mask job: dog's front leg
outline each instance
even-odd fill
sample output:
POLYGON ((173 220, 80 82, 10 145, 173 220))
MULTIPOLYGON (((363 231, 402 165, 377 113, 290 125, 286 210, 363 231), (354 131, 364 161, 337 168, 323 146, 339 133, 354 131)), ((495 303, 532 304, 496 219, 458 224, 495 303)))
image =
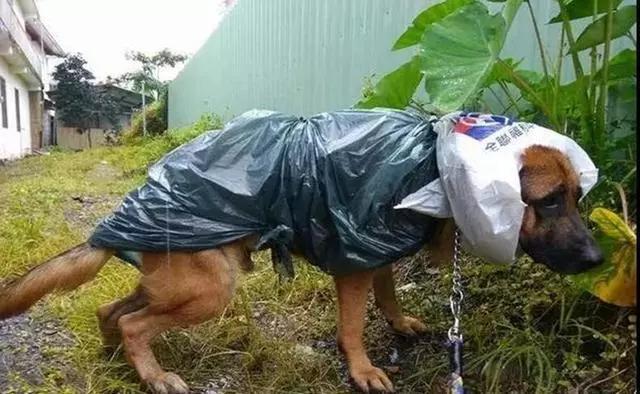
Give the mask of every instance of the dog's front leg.
POLYGON ((376 270, 374 275, 373 284, 376 303, 387 320, 391 325, 394 330, 402 334, 413 336, 426 331, 426 326, 419 320, 413 317, 404 315, 400 306, 397 301, 393 273, 391 265, 386 265, 376 270))
POLYGON ((368 293, 373 281, 374 271, 351 274, 335 278, 338 300, 338 310, 339 314, 338 327, 338 344, 345 356, 351 377, 359 388, 365 392, 372 390, 377 390, 381 392, 393 392, 393 384, 382 370, 373 366, 366 353, 363 341, 364 320, 368 293))

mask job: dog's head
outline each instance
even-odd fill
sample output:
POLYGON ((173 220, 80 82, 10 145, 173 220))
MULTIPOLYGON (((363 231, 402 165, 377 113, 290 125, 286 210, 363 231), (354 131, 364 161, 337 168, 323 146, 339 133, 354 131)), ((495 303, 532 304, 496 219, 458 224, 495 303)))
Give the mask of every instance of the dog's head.
POLYGON ((583 272, 600 264, 603 260, 603 255, 590 232, 582 221, 578 211, 578 201, 582 194, 578 176, 567 156, 555 149, 536 145, 529 148, 523 153, 520 175, 522 200, 527 204, 519 236, 520 247, 535 261, 545 265, 554 271, 565 274, 573 274, 583 272))

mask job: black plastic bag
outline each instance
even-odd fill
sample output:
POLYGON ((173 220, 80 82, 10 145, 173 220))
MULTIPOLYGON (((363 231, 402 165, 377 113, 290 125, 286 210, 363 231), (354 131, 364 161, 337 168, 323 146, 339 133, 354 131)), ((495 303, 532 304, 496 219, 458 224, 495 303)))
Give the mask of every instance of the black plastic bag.
POLYGON ((254 110, 245 113, 229 122, 222 131, 211 131, 172 151, 151 168, 146 183, 126 197, 119 209, 100 223, 88 242, 95 246, 117 249, 120 257, 132 261, 130 251, 204 250, 217 247, 252 234, 259 234, 258 248, 274 248, 276 258, 291 261, 286 251, 295 251, 326 272, 337 275, 378 267, 418 251, 433 233, 435 219, 409 210, 393 209, 403 198, 438 177, 435 150, 435 135, 430 121, 419 115, 397 110, 352 110, 324 113, 305 119, 274 112, 254 110))

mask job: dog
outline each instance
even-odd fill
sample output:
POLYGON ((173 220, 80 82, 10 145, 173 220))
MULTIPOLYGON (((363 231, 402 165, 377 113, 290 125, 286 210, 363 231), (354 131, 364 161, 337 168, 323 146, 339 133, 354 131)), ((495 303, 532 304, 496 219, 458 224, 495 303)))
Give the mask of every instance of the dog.
MULTIPOLYGON (((195 251, 143 252, 140 269, 143 275, 138 286, 132 294, 99 308, 97 315, 105 346, 112 347, 123 346, 126 358, 152 393, 175 394, 189 393, 188 385, 177 375, 162 369, 150 348, 150 342, 161 333, 171 328, 200 324, 222 313, 233 297, 239 275, 252 269, 251 253, 255 250, 257 235, 251 235, 213 249, 195 251)), ((581 196, 578 176, 566 155, 553 148, 534 145, 523 152, 520 176, 522 198, 526 206, 519 237, 519 245, 534 261, 562 274, 572 274, 585 271, 601 263, 604 256, 578 213, 578 201, 581 196)), ((372 288, 376 303, 395 331, 407 335, 414 335, 426 331, 426 325, 418 319, 403 313, 395 292, 392 265, 388 264, 380 268, 334 276, 338 304, 337 333, 339 347, 345 357, 350 375, 356 386, 363 391, 394 392, 393 384, 383 371, 372 364, 363 343, 364 319, 368 294, 372 288)), ((93 279, 99 271, 117 251, 92 246, 85 242, 32 269, 0 290, 0 320, 21 313, 53 290, 71 290, 93 279)), ((427 246, 435 262, 451 261, 455 226, 450 219, 441 219, 435 234, 427 246)))

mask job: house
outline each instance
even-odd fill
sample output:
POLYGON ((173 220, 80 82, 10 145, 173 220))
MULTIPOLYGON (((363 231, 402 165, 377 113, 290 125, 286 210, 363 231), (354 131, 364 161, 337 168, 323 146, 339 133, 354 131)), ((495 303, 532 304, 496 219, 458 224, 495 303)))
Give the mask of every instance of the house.
MULTIPOLYGON (((96 86, 98 92, 108 96, 113 102, 117 104, 118 111, 116 116, 115 123, 101 114, 97 114, 94 127, 104 129, 111 129, 119 131, 130 127, 133 115, 141 109, 143 102, 141 93, 133 91, 111 84, 100 84, 96 86)), ((154 100, 152 96, 146 95, 145 100, 145 104, 151 104, 154 100)))
MULTIPOLYGON (((111 117, 101 113, 95 113, 89 125, 66 124, 59 120, 53 127, 52 144, 62 148, 78 150, 107 144, 110 136, 130 127, 133 117, 142 107, 143 102, 141 93, 133 91, 108 83, 94 85, 95 93, 107 98, 114 104, 114 112, 111 117)), ((144 103, 149 104, 154 100, 152 96, 146 95, 144 103)), ((46 93, 50 97, 55 98, 55 89, 46 93)))
POLYGON ((49 56, 64 57, 64 52, 51 34, 42 23, 35 0, 0 0, 0 160, 18 158, 30 153, 48 143, 50 139, 52 113, 44 93, 48 86, 49 80, 47 63, 49 56))

